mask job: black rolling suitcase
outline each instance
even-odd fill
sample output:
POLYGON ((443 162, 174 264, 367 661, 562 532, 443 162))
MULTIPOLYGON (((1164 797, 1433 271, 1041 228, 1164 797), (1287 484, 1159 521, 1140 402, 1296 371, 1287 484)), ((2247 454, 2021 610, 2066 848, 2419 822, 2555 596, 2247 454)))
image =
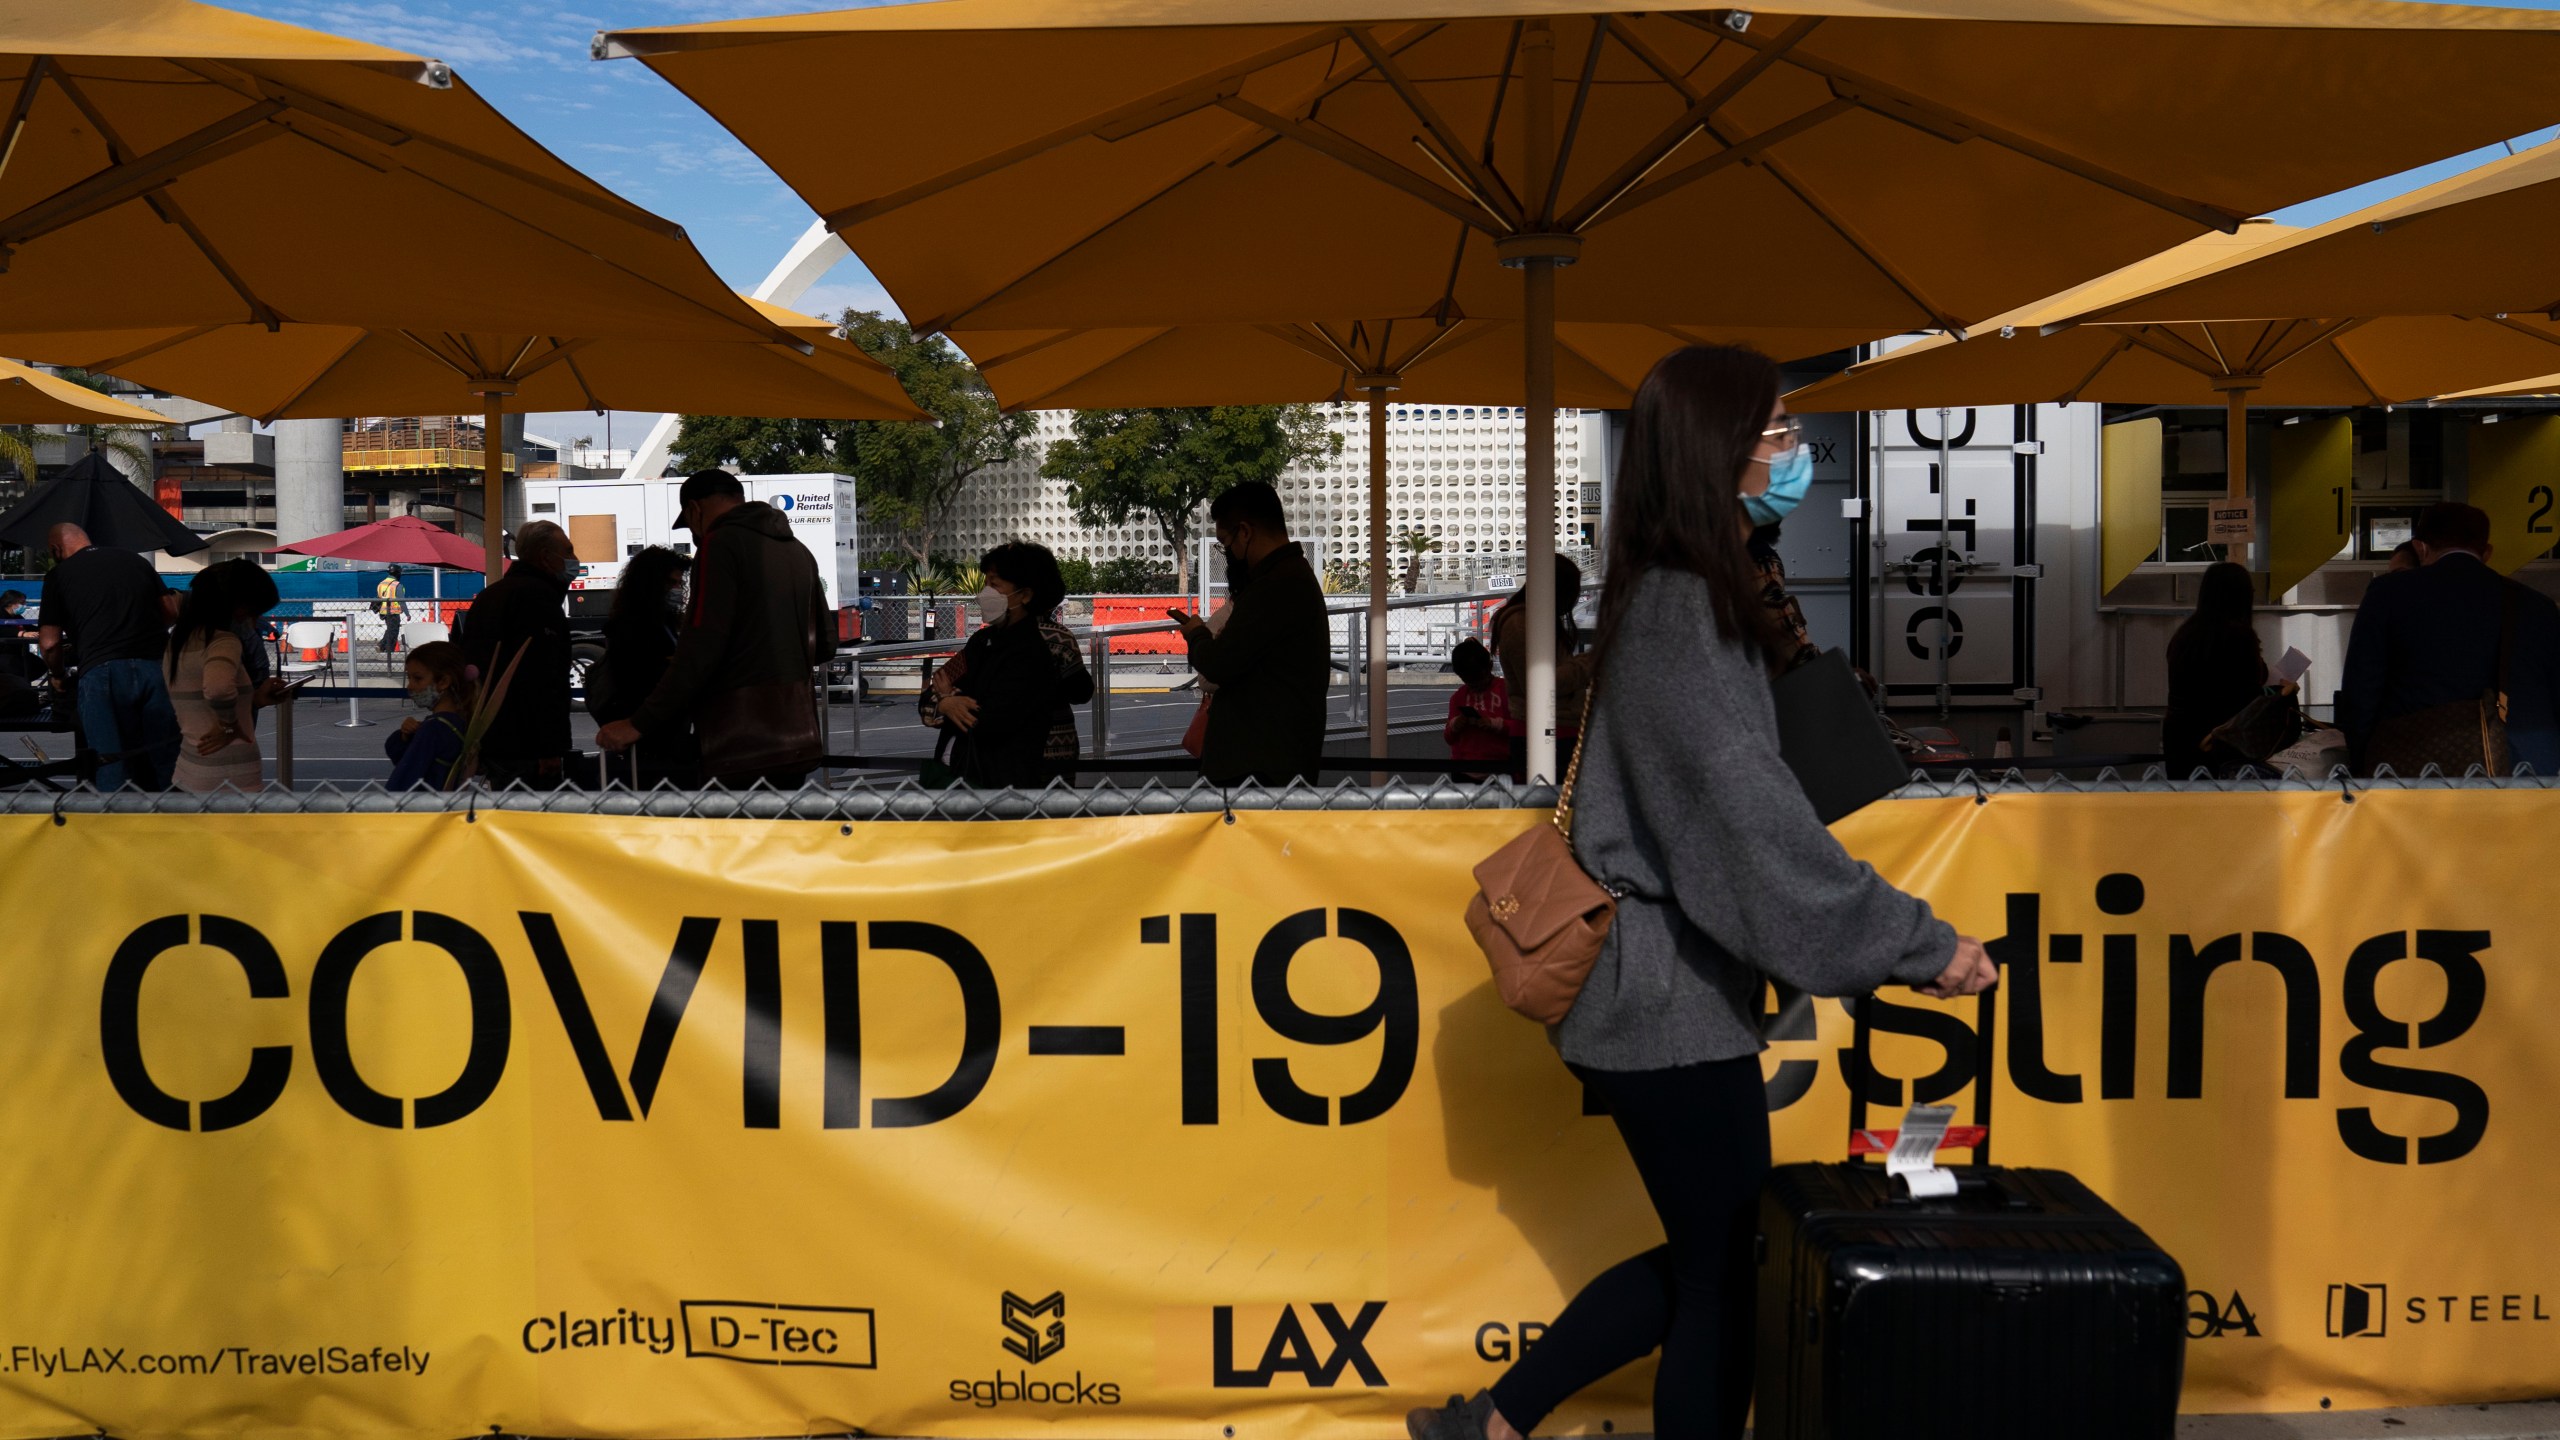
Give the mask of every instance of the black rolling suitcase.
MULTIPOLYGON (((1999 1168, 1988 1164, 1994 991, 1982 995, 1976 1072, 1977 1121, 1983 1128, 1971 1166, 1956 1167, 1957 1194, 1918 1200, 1880 1165, 1790 1164, 1772 1170, 1761 1215, 1755 1440, 2167 1440, 2174 1432, 2183 1372, 2186 1285, 2179 1264, 2078 1180, 2061 1171, 1999 1168)), ((1853 1052, 1863 1072, 1870 1045, 1865 1004, 1859 1003, 1853 1052)), ((1852 1076, 1852 1134, 1864 1128, 1863 1074, 1852 1076)))

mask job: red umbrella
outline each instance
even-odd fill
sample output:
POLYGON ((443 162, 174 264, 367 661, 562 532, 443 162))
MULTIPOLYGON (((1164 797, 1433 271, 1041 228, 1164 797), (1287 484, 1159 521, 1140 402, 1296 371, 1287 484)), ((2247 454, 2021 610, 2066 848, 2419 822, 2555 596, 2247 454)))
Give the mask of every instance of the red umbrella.
POLYGON ((279 551, 356 560, 449 567, 477 571, 486 568, 482 547, 433 524, 409 515, 399 517, 277 547, 279 551))

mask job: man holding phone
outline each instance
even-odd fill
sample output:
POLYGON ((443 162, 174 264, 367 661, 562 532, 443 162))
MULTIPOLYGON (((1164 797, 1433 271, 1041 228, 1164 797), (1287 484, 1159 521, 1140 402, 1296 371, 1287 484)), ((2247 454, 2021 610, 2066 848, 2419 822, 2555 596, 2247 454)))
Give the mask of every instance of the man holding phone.
POLYGON ((1218 785, 1252 782, 1277 787, 1299 778, 1315 784, 1322 756, 1326 700, 1331 678, 1331 641, 1322 588, 1301 546, 1289 540, 1285 516, 1276 492, 1267 482, 1247 481, 1227 489, 1211 503, 1211 522, 1231 569, 1231 604, 1224 624, 1214 631, 1201 617, 1176 607, 1165 612, 1182 627, 1192 667, 1217 690, 1206 719, 1201 756, 1203 777, 1218 785))

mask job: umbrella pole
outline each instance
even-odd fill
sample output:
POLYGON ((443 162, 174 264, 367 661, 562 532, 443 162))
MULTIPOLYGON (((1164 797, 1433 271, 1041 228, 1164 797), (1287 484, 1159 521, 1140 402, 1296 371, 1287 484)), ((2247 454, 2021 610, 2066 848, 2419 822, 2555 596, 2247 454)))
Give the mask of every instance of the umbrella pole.
MULTIPOLYGON (((2233 501, 2246 500, 2250 494, 2248 466, 2247 417, 2249 395, 2256 385, 2254 380, 2246 386, 2235 385, 2227 389, 2226 438, 2226 499, 2233 501)), ((2244 565, 2251 560, 2251 546, 2241 546, 2239 558, 2244 565)))
MULTIPOLYGON (((1363 375, 1360 382, 1367 395, 1369 431, 1369 595, 1367 615, 1367 719, 1369 755, 1384 755, 1388 728, 1386 659, 1388 640, 1389 559, 1386 528, 1388 522, 1387 397, 1397 377, 1384 374, 1363 375)), ((1384 773, 1372 773, 1371 784, 1385 784, 1384 773)))
POLYGON ((1521 47, 1526 195, 1542 210, 1527 230, 1496 241, 1497 260, 1523 272, 1523 299, 1525 498, 1525 696, 1516 686, 1511 703, 1522 708, 1526 739, 1526 777, 1558 779, 1557 757, 1556 650, 1554 410, 1555 270, 1579 258, 1579 236, 1545 229, 1554 159, 1554 40, 1546 20, 1530 20, 1522 35, 1521 47))
POLYGON ((503 531, 503 401, 514 393, 512 388, 491 384, 477 390, 484 402, 484 432, 483 461, 485 576, 492 583, 502 576, 504 568, 503 531))

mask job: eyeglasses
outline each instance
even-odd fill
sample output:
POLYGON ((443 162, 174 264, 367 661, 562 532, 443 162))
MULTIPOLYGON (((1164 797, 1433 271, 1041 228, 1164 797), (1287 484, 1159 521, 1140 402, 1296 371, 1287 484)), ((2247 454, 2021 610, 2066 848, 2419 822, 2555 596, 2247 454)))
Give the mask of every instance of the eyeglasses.
POLYGON ((1790 414, 1760 432, 1763 439, 1777 441, 1781 449, 1793 448, 1801 442, 1803 429, 1800 417, 1790 414))

